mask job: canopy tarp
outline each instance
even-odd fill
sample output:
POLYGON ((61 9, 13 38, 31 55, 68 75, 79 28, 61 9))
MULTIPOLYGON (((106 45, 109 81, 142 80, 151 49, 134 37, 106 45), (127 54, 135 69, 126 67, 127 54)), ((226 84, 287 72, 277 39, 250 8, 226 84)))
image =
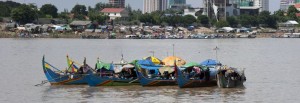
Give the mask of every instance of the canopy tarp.
POLYGON ((152 61, 148 60, 138 60, 138 62, 137 63, 141 65, 145 65, 150 66, 155 65, 152 61))
POLYGON ((210 59, 208 59, 200 63, 201 65, 206 66, 213 66, 219 64, 218 61, 210 59))
POLYGON ((96 69, 102 69, 103 68, 107 70, 113 70, 113 65, 110 63, 106 63, 99 61, 96 63, 96 69))
POLYGON ((163 67, 162 66, 156 65, 148 66, 150 65, 140 65, 140 67, 149 71, 152 70, 150 71, 154 71, 154 74, 158 74, 159 70, 159 68, 163 67))
POLYGON ((168 73, 171 73, 175 71, 174 67, 165 66, 160 68, 159 67, 159 71, 163 76, 163 74, 166 70, 168 73))
POLYGON ((199 64, 195 62, 189 62, 184 65, 182 66, 186 68, 188 67, 199 66, 199 64))
POLYGON ((145 60, 149 60, 153 62, 155 64, 161 64, 163 62, 161 60, 153 56, 149 56, 149 57, 142 58, 145 60))
POLYGON ((174 66, 174 62, 176 61, 176 65, 179 66, 185 65, 186 63, 186 61, 178 57, 174 56, 170 56, 165 58, 161 61, 166 65, 169 66, 174 66))
POLYGON ((127 64, 123 66, 121 67, 123 68, 134 68, 135 66, 131 64, 127 64))

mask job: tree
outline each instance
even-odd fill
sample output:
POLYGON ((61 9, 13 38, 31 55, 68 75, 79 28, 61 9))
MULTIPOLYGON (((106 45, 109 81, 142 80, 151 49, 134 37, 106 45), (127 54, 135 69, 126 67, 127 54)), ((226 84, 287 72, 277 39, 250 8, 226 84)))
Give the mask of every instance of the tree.
POLYGON ((296 15, 296 13, 300 13, 299 12, 294 6, 295 5, 290 5, 292 6, 289 6, 287 13, 288 19, 296 20, 297 22, 298 19, 296 15))
POLYGON ((185 15, 183 18, 183 19, 185 26, 187 26, 193 24, 195 21, 196 23, 196 18, 194 16, 190 15, 185 15))
POLYGON ((9 17, 11 12, 11 8, 9 6, 5 5, 0 5, 0 10, 1 14, 0 12, 0 17, 9 17))
POLYGON ((269 11, 262 11, 258 16, 258 22, 261 24, 263 24, 269 27, 276 28, 277 23, 276 20, 275 16, 271 16, 269 11))
POLYGON ((275 16, 276 20, 276 21, 281 22, 286 22, 287 21, 287 17, 283 14, 286 13, 282 10, 277 10, 279 11, 275 11, 273 15, 275 16))
POLYGON ((57 7, 51 4, 44 4, 40 9, 41 12, 45 15, 49 15, 53 17, 54 18, 56 18, 58 16, 58 12, 57 14, 58 9, 56 8, 57 7))
POLYGON ((228 23, 231 27, 237 27, 238 23, 238 21, 235 17, 231 16, 230 17, 226 17, 228 18, 226 19, 228 23))
POLYGON ((200 17, 199 15, 197 19, 199 22, 200 23, 203 25, 204 25, 208 26, 209 22, 209 20, 208 16, 204 15, 200 15, 200 17))
POLYGON ((74 15, 75 20, 76 19, 83 20, 85 19, 85 15, 86 17, 88 13, 86 10, 86 6, 84 5, 80 5, 78 4, 76 5, 72 8, 71 13, 75 14, 74 15))
POLYGON ((68 23, 70 18, 69 15, 68 17, 69 13, 68 10, 65 9, 64 11, 59 14, 58 13, 58 17, 63 19, 63 21, 64 19, 66 23, 68 23))
POLYGON ((257 17, 252 15, 244 14, 242 16, 241 14, 238 18, 239 24, 241 24, 241 26, 249 27, 254 26, 258 26, 258 24, 257 17))
POLYGON ((23 5, 20 6, 12 10, 12 16, 13 20, 14 20, 22 24, 33 22, 37 17, 37 13, 34 7, 33 9, 32 6, 23 4, 23 5))
POLYGON ((11 13, 12 9, 13 9, 20 6, 22 4, 12 1, 0 1, 0 17, 7 17, 11 16, 11 13))
POLYGON ((228 22, 224 20, 219 20, 216 25, 217 28, 225 27, 229 26, 228 22))

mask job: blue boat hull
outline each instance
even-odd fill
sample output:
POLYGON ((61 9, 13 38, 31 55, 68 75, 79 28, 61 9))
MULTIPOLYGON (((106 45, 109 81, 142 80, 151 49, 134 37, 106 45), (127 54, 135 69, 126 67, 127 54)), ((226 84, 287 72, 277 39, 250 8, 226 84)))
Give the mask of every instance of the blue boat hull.
MULTIPOLYGON (((87 84, 87 83, 84 78, 85 76, 86 75, 78 74, 63 74, 57 73, 50 69, 45 67, 45 63, 46 63, 43 58, 43 70, 45 75, 47 79, 51 85, 66 85, 81 84, 87 84)), ((49 63, 48 65, 50 65, 49 63)))
POLYGON ((174 79, 161 79, 149 78, 145 77, 142 73, 138 72, 136 73, 139 75, 137 75, 140 81, 140 84, 143 86, 170 86, 177 85, 176 80, 174 79))
POLYGON ((101 77, 98 75, 93 73, 89 73, 85 78, 85 79, 87 82, 89 86, 122 86, 137 85, 139 84, 139 80, 136 78, 131 78, 125 79, 127 78, 122 78, 106 77, 101 77))
POLYGON ((192 78, 187 78, 187 76, 182 73, 178 68, 177 71, 178 69, 178 73, 177 82, 179 87, 182 88, 187 88, 200 87, 215 86, 217 85, 216 77, 216 73, 218 73, 214 70, 213 70, 209 72, 210 74, 209 79, 208 77, 200 78, 202 79, 198 78, 196 78, 190 79, 192 78))

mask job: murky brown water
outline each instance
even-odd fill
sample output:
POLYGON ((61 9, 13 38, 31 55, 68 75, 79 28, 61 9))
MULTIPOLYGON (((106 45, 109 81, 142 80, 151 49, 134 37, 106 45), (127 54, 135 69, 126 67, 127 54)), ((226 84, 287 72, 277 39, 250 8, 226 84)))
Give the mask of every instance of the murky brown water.
POLYGON ((220 102, 237 103, 246 102, 251 103, 255 102, 262 103, 276 103, 289 102, 294 103, 300 101, 300 70, 299 66, 300 56, 300 39, 225 39, 203 40, 93 40, 71 39, 0 39, 0 77, 1 84, 0 89, 0 103, 34 102, 38 103, 45 102, 103 102, 108 103, 124 102, 128 103, 135 102, 159 102, 163 103, 178 102, 190 102, 192 103, 199 102, 203 103, 208 102, 220 102), (60 68, 65 69, 66 65, 66 54, 75 60, 82 62, 84 57, 87 57, 87 61, 90 65, 94 65, 97 57, 107 62, 120 61, 122 51, 125 59, 129 61, 133 59, 142 58, 153 54, 148 51, 155 51, 155 56, 161 58, 172 55, 172 44, 175 44, 175 55, 181 57, 186 60, 199 62, 209 58, 215 58, 215 53, 212 49, 216 46, 220 48, 218 55, 219 60, 224 64, 236 67, 241 67, 246 68, 245 72, 247 77, 244 88, 223 89, 215 87, 195 88, 181 89, 175 86, 163 87, 143 87, 139 86, 117 87, 89 87, 84 85, 76 86, 51 86, 47 84, 43 86, 36 87, 35 85, 46 79, 43 73, 41 61, 43 54, 48 62, 60 68))

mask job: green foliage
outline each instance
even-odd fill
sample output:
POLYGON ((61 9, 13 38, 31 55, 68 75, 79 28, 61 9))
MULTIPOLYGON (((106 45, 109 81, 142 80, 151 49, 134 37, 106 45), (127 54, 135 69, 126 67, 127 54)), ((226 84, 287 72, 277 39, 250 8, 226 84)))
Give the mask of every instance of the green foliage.
POLYGON ((58 15, 57 11, 59 10, 56 8, 57 7, 51 4, 44 4, 40 9, 41 12, 45 15, 49 15, 54 18, 56 18, 58 15))
POLYGON ((1 11, 0 16, 3 17, 9 17, 11 12, 11 8, 9 6, 5 5, 0 5, 0 13, 1 11))
POLYGON ((286 22, 287 20, 287 18, 284 14, 286 13, 282 10, 277 10, 279 11, 275 11, 273 15, 274 17, 275 15, 276 21, 281 22, 286 22))
POLYGON ((239 23, 237 19, 235 18, 237 17, 229 16, 231 17, 227 17, 227 19, 226 19, 228 23, 231 27, 237 27, 238 23, 239 23))
POLYGON ((200 23, 203 25, 208 25, 209 24, 209 20, 208 16, 204 15, 200 15, 200 17, 199 15, 197 19, 199 22, 200 23))
POLYGON ((3 17, 10 17, 11 15, 11 13, 12 9, 13 9, 20 6, 22 4, 12 1, 0 1, 0 16, 3 17))
POLYGON ((244 15, 240 15, 238 18, 239 22, 240 25, 245 27, 258 26, 258 21, 256 16, 246 14, 242 14, 244 15))
POLYGON ((22 24, 33 22, 37 17, 37 12, 35 7, 34 9, 32 5, 24 5, 26 4, 22 5, 12 10, 12 16, 13 20, 14 20, 22 24))
POLYGON ((299 12, 293 5, 288 8, 287 15, 288 19, 296 20, 297 22, 298 19, 296 15, 296 13, 300 13, 299 12))
POLYGON ((87 16, 88 12, 87 13, 86 6, 84 5, 80 5, 78 4, 76 5, 72 8, 71 13, 75 14, 74 15, 74 18, 77 19, 82 20, 84 16, 87 16))
POLYGON ((96 4, 94 10, 99 11, 100 11, 105 8, 112 8, 116 7, 110 4, 100 2, 96 4))
POLYGON ((262 11, 258 16, 258 22, 261 24, 267 25, 269 27, 276 28, 277 22, 276 21, 276 17, 269 14, 271 13, 268 11, 262 11))
POLYGON ((224 20, 221 20, 217 22, 216 27, 218 28, 225 27, 229 26, 229 23, 228 22, 224 20))
POLYGON ((183 17, 184 25, 186 26, 190 25, 197 21, 195 17, 192 15, 186 15, 183 17))

